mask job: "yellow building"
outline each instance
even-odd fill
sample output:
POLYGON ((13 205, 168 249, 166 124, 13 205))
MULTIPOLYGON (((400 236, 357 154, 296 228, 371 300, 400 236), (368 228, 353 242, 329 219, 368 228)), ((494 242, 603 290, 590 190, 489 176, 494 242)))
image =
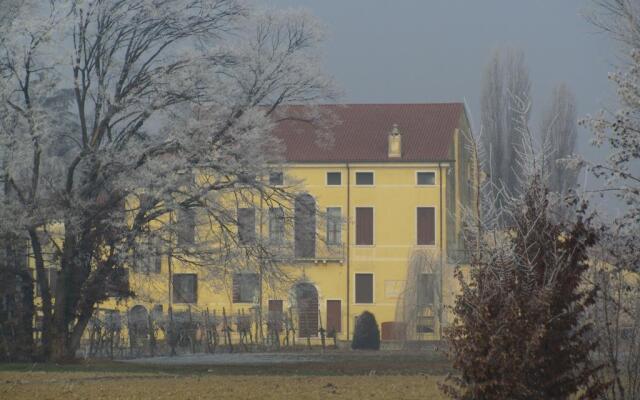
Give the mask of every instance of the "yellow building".
MULTIPOLYGON (((472 166, 467 139, 470 129, 464 105, 457 103, 445 104, 373 104, 320 106, 320 112, 332 116, 331 135, 326 144, 318 140, 318 127, 302 119, 288 119, 278 124, 275 132, 286 148, 284 170, 269 177, 272 184, 285 186, 294 181, 304 193, 296 198, 292 228, 294 261, 284 267, 288 277, 277 281, 261 282, 257 274, 235 274, 220 284, 208 281, 205 272, 182 265, 179 261, 164 258, 156 260, 153 273, 131 274, 130 281, 136 297, 126 301, 126 308, 146 311, 216 310, 219 314, 223 307, 228 315, 251 315, 260 309, 261 315, 284 314, 297 321, 297 337, 316 337, 321 327, 327 332, 335 331, 340 340, 351 340, 357 315, 366 310, 372 312, 382 327, 382 340, 401 339, 438 340, 448 318, 443 306, 452 303, 455 286, 453 272, 461 246, 462 207, 473 208, 472 166)), ((277 210, 261 209, 259 205, 238 208, 238 238, 269 237, 275 244, 285 233, 277 210)), ((305 110, 292 108, 294 114, 305 110)), ((116 307, 110 302, 102 307, 116 307)))

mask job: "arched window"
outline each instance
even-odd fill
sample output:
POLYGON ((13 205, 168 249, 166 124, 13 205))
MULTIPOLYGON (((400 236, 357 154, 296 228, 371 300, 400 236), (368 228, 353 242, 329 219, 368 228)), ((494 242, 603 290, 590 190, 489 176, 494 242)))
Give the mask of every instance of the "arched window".
POLYGON ((296 197, 295 202, 295 218, 294 222, 295 240, 295 257, 309 259, 315 258, 316 215, 315 200, 310 194, 301 194, 296 197))

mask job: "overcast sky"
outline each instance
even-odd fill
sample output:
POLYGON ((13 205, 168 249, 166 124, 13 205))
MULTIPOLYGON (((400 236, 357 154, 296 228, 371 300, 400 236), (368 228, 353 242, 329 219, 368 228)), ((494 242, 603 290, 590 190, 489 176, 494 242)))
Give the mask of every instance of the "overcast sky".
MULTIPOLYGON (((509 47, 519 48, 524 51, 531 74, 533 110, 532 129, 540 125, 538 112, 547 105, 554 85, 565 81, 576 94, 580 117, 615 104, 614 90, 606 76, 614 69, 617 53, 616 45, 587 21, 585 15, 594 11, 592 0, 262 0, 274 7, 302 7, 310 10, 326 27, 328 36, 325 46, 327 72, 333 76, 344 91, 343 102, 381 103, 466 101, 472 112, 476 130, 479 126, 479 96, 483 71, 494 50, 509 47)), ((600 159, 603 153, 589 146, 590 132, 582 130, 577 151, 591 159, 600 159)))

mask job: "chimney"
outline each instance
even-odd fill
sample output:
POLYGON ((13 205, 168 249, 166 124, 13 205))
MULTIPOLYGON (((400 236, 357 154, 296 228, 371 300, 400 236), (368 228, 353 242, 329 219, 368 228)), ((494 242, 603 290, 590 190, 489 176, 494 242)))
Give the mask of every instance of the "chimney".
POLYGON ((400 158, 402 153, 401 140, 401 135, 398 128, 397 124, 394 124, 391 132, 388 139, 388 158, 400 158))

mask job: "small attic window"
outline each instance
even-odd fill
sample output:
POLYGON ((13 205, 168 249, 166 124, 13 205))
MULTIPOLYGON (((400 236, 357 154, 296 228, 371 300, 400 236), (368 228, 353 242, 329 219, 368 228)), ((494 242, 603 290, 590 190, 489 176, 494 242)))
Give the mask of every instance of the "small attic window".
POLYGON ((374 183, 374 176, 373 172, 356 172, 356 185, 373 185, 374 183))
POLYGON ((271 172, 269 176, 269 184, 272 186, 282 186, 284 182, 284 179, 283 172, 271 172))
POLYGON ((418 172, 417 173, 417 185, 423 186, 428 185, 435 185, 435 172, 420 171, 418 172))

